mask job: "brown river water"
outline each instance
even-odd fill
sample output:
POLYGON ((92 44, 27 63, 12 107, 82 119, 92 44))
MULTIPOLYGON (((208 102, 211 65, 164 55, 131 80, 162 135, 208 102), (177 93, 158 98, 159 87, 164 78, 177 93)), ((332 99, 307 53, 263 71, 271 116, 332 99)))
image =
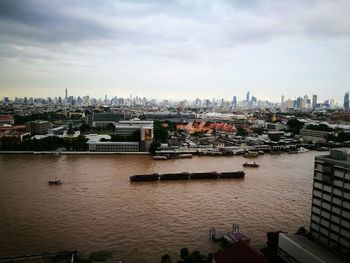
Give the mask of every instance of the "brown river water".
POLYGON ((241 230, 251 237, 251 244, 257 246, 265 244, 267 231, 276 231, 281 230, 292 233, 301 226, 309 226, 314 156, 326 153, 313 152, 299 154, 265 155, 253 160, 260 163, 260 168, 242 168, 242 162, 248 160, 240 156, 218 157, 194 157, 190 159, 159 161, 152 160, 151 156, 119 155, 71 156, 67 155, 59 157, 40 155, 0 155, 0 256, 4 256, 69 249, 79 249, 83 255, 100 250, 114 250, 116 257, 125 262, 159 262, 162 255, 167 253, 176 258, 181 248, 186 247, 206 253, 215 251, 217 244, 208 241, 208 229, 213 226, 219 231, 230 231, 233 223, 239 224, 241 230), (244 179, 230 179, 129 183, 129 176, 134 174, 153 173, 207 171, 236 171, 243 170, 247 173, 244 179), (51 186, 46 182, 51 178, 59 178, 65 182, 61 185, 51 186))

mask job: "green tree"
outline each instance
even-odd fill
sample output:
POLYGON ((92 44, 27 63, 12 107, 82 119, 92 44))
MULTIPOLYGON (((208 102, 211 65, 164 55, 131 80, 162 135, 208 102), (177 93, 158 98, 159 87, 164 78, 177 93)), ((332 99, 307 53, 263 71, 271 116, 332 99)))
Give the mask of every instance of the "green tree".
POLYGON ((168 136, 168 132, 167 128, 163 127, 161 122, 157 121, 155 121, 154 124, 154 139, 157 141, 163 142, 167 142, 168 136))
POLYGON ((243 127, 242 126, 238 126, 236 127, 237 131, 237 135, 242 136, 246 136, 248 134, 247 130, 243 127))
POLYGON ((182 260, 184 260, 189 257, 189 253, 190 255, 189 250, 188 248, 182 248, 180 251, 180 256, 182 260))
POLYGON ((75 134, 74 133, 74 131, 72 122, 69 123, 69 127, 67 133, 69 135, 75 134))
POLYGON ((289 131, 295 134, 299 134, 300 130, 304 125, 304 124, 295 118, 291 119, 287 122, 287 123, 289 131))
POLYGON ((171 257, 167 254, 166 254, 164 255, 163 255, 161 259, 161 263, 172 263, 171 257))
POLYGON ((81 134, 84 134, 90 131, 90 126, 86 124, 82 124, 79 129, 81 134))
POLYGON ((160 145, 161 145, 159 141, 153 141, 150 146, 150 150, 149 148, 150 153, 154 154, 153 155, 155 154, 158 147, 160 147, 160 145))

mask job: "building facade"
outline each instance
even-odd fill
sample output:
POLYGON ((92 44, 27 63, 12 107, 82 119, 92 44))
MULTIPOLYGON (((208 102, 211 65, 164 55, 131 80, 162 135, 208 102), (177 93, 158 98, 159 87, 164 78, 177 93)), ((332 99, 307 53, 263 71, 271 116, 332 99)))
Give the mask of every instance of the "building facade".
POLYGON ((322 156, 317 156, 315 159, 314 176, 312 198, 312 207, 310 228, 310 232, 313 238, 320 243, 332 249, 345 256, 350 256, 350 161, 346 151, 332 150, 330 155, 322 156))
POLYGON ((349 111, 350 104, 349 99, 349 92, 346 92, 344 98, 344 106, 343 104, 344 108, 344 111, 349 111))
POLYGON ((137 142, 90 142, 92 143, 88 143, 89 147, 89 151, 94 152, 139 152, 139 143, 137 142))
POLYGON ((38 120, 37 121, 33 121, 29 122, 26 123, 26 131, 30 132, 31 135, 42 135, 47 134, 50 128, 50 124, 48 121, 44 121, 38 120))

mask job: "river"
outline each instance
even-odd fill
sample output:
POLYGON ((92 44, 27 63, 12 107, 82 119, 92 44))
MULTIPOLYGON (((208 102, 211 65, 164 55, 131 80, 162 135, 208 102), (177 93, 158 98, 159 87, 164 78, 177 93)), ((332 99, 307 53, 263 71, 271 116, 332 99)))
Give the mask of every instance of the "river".
POLYGON ((310 152, 299 154, 264 155, 255 160, 261 164, 260 168, 242 168, 242 162, 248 160, 240 156, 216 157, 194 157, 190 159, 182 159, 162 161, 153 161, 151 156, 115 155, 78 156, 66 155, 59 157, 44 155, 0 155, 0 256, 4 256, 67 249, 79 249, 83 256, 98 250, 114 250, 116 257, 125 262, 159 262, 162 255, 167 253, 176 258, 182 246, 199 250, 205 253, 216 250, 217 245, 208 241, 208 227, 214 227, 219 231, 229 231, 233 223, 239 224, 241 230, 251 237, 253 245, 263 245, 266 241, 266 232, 282 230, 293 233, 301 226, 309 226, 314 158, 322 152, 310 152), (207 171, 235 171, 243 169, 247 173, 244 179, 181 181, 130 183, 129 176, 134 174, 153 173, 207 171), (51 186, 46 182, 51 178, 59 178, 65 182, 61 185, 51 186))

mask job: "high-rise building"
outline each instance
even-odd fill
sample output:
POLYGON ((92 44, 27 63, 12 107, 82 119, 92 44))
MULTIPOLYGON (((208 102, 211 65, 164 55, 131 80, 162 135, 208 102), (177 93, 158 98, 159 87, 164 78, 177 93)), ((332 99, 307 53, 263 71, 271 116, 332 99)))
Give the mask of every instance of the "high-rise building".
POLYGON ((349 92, 346 92, 344 98, 344 109, 345 111, 349 111, 349 92))
POLYGON ((283 94, 281 97, 280 109, 283 113, 284 112, 286 108, 285 97, 283 94))
POLYGON ((237 97, 235 96, 233 96, 232 101, 232 107, 235 108, 237 107, 237 97))
POLYGON ((68 96, 68 91, 66 87, 65 92, 65 99, 67 102, 68 96))
POLYGON ((316 108, 317 102, 317 95, 313 95, 312 98, 312 108, 316 108))
POLYGON ((298 97, 296 101, 296 108, 301 109, 303 108, 304 102, 303 98, 299 97, 298 97))
POLYGON ((249 102, 250 100, 250 92, 248 90, 246 97, 246 101, 249 102))
POLYGON ((308 108, 309 106, 309 102, 308 95, 304 95, 303 106, 302 108, 308 108))
POLYGON ((330 101, 330 108, 333 109, 335 108, 335 101, 336 100, 332 99, 330 101))
POLYGON ((350 258, 350 160, 346 151, 336 150, 331 150, 330 155, 318 156, 315 159, 314 174, 312 198, 312 207, 310 227, 310 232, 314 240, 336 251, 341 254, 350 258))

